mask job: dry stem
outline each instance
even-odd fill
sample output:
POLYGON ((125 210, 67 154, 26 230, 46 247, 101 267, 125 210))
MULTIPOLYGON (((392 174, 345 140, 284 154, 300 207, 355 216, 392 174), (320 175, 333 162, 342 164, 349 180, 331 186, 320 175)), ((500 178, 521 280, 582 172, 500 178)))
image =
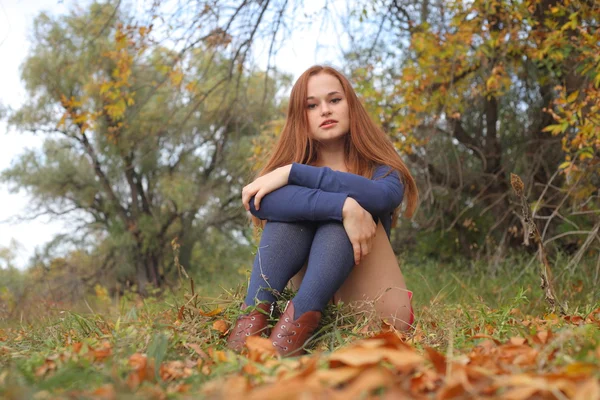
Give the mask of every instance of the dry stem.
POLYGON ((539 273, 541 280, 541 288, 544 292, 545 299, 551 308, 552 312, 556 311, 557 306, 561 315, 566 315, 565 310, 561 303, 557 300, 554 289, 552 285, 552 275, 550 265, 547 257, 547 253, 537 226, 531 216, 531 211, 526 199, 524 192, 524 184, 519 176, 511 173, 511 184, 516 194, 519 198, 521 202, 524 227, 524 244, 528 245, 530 239, 534 239, 538 245, 538 252, 540 260, 540 269, 539 273))

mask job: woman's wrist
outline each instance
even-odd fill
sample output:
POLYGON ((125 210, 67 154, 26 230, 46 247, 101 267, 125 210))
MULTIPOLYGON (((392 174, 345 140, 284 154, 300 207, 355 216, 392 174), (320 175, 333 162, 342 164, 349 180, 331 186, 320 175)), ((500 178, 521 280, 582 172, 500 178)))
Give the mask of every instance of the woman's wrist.
POLYGON ((288 184, 289 180, 289 177, 291 172, 292 164, 289 164, 278 168, 281 171, 283 179, 285 182, 285 184, 288 184))
POLYGON ((342 219, 345 219, 348 215, 356 210, 356 206, 360 206, 358 202, 354 199, 350 197, 347 197, 344 203, 342 210, 342 219))

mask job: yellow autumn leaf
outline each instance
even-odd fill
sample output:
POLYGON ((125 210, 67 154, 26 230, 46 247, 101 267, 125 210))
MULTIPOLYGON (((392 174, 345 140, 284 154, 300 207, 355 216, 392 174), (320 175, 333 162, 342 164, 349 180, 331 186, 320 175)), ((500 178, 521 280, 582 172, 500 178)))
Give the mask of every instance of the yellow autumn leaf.
POLYGON ((579 90, 576 90, 568 96, 567 101, 568 103, 572 103, 578 98, 579 94, 579 90))
POLYGON ((561 163, 558 168, 560 170, 562 170, 568 168, 571 164, 571 162, 570 161, 566 161, 562 163, 561 163))

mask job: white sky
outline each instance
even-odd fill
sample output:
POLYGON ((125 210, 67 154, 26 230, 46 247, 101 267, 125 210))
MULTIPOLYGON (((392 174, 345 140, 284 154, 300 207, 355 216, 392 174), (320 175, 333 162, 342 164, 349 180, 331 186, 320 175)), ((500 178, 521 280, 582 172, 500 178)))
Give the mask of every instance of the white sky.
MULTIPOLYGON (((29 47, 28 39, 34 18, 43 10, 56 15, 66 13, 72 3, 68 0, 0 0, 0 104, 16 109, 26 100, 26 93, 20 79, 20 66, 28 53, 29 47)), ((0 185, 0 246, 9 246, 13 238, 21 245, 17 250, 16 265, 23 269, 36 248, 51 240, 56 233, 69 233, 69 227, 58 221, 50 221, 46 216, 27 222, 14 221, 19 216, 25 216, 28 197, 26 193, 10 194, 6 185, 0 185)), ((339 59, 339 36, 328 27, 327 32, 318 32, 323 27, 319 24, 307 31, 295 32, 289 41, 277 55, 273 63, 281 70, 290 72, 296 78, 309 66, 319 63, 336 65, 335 60, 339 59)), ((28 148, 41 148, 43 137, 7 129, 6 124, 0 120, 0 170, 6 169, 16 157, 28 148)), ((266 59, 266 49, 264 53, 256 52, 256 57, 266 59)), ((306 1, 314 6, 318 6, 321 1, 306 1)))

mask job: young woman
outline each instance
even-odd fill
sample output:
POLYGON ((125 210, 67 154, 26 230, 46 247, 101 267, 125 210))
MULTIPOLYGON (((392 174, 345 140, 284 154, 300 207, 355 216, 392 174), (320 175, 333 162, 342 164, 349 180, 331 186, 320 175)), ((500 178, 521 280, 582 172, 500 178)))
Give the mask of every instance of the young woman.
POLYGON ((299 291, 289 303, 268 337, 281 355, 298 355, 319 324, 322 311, 330 300, 336 302, 372 301, 378 315, 386 319, 398 329, 408 329, 414 318, 410 301, 412 293, 408 291, 389 241, 391 227, 395 224, 403 197, 406 202, 405 216, 410 217, 416 208, 417 190, 414 180, 388 138, 371 120, 347 79, 332 67, 313 66, 302 74, 292 89, 286 123, 274 151, 257 179, 242 190, 242 204, 253 216, 254 223, 264 228, 252 271, 247 295, 243 305, 244 315, 238 318, 230 333, 228 344, 231 349, 241 350, 248 336, 268 333, 267 319, 277 295, 291 281, 299 291))

